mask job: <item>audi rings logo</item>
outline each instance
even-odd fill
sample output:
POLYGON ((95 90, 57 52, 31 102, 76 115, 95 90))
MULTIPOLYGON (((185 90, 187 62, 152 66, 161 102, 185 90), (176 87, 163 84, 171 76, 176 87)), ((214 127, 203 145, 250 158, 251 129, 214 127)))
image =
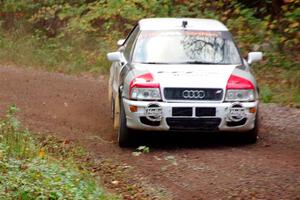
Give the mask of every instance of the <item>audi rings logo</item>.
POLYGON ((188 99, 203 99, 205 96, 205 92, 202 90, 184 90, 182 93, 183 98, 188 99))

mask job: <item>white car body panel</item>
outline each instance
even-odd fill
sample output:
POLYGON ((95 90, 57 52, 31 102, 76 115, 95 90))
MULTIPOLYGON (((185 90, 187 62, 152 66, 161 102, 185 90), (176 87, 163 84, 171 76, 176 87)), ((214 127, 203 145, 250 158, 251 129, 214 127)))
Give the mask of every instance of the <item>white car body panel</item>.
POLYGON ((230 75, 231 75, 236 66, 237 65, 199 65, 162 65, 158 66, 148 65, 136 65, 135 70, 146 70, 150 72, 154 76, 154 80, 160 83, 161 87, 189 87, 194 88, 198 87, 209 88, 224 88, 230 75))

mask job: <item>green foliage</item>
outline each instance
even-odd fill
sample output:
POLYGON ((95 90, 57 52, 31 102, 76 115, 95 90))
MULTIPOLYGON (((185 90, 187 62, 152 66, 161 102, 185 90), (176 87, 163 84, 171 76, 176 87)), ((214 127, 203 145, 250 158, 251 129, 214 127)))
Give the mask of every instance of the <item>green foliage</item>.
POLYGON ((11 106, 8 110, 6 117, 0 121, 0 199, 23 199, 21 200, 41 199, 116 199, 115 197, 109 196, 99 187, 88 172, 79 170, 70 157, 66 161, 62 160, 58 161, 49 155, 45 155, 45 152, 40 150, 41 148, 36 141, 27 130, 21 130, 19 121, 14 116, 14 114, 17 110, 16 106, 11 106))
POLYGON ((272 102, 295 107, 300 107, 300 70, 294 67, 288 70, 285 68, 273 68, 269 67, 265 68, 255 68, 255 72, 260 88, 260 96, 262 101, 266 103, 272 102))
POLYGON ((261 100, 265 103, 270 103, 272 98, 272 96, 271 89, 266 85, 267 86, 263 86, 261 89, 260 94, 261 100))
POLYGON ((149 153, 150 152, 150 148, 146 146, 139 146, 136 150, 143 153, 149 153))
POLYGON ((30 161, 18 160, 4 158, 4 162, 2 168, 3 173, 1 174, 0 181, 1 184, 0 189, 0 198, 3 199, 72 199, 107 199, 103 193, 103 192, 93 181, 85 179, 85 174, 80 173, 80 172, 63 167, 60 164, 37 158, 30 161))
POLYGON ((37 35, 31 35, 29 34, 20 36, 22 33, 16 32, 11 34, 0 32, 0 55, 0 63, 9 63, 13 62, 13 64, 24 66, 31 66, 39 68, 45 68, 50 71, 56 71, 68 73, 77 73, 85 71, 92 72, 106 71, 109 64, 106 58, 106 52, 100 50, 105 49, 109 50, 112 48, 107 39, 105 43, 101 41, 105 39, 99 38, 91 39, 90 41, 85 38, 74 40, 65 37, 47 38, 37 35))
POLYGON ((8 109, 5 120, 0 121, 0 140, 3 148, 4 146, 5 148, 5 155, 15 157, 21 159, 26 159, 30 157, 35 155, 35 152, 33 150, 33 142, 28 131, 29 130, 20 130, 20 123, 14 116, 15 112, 18 110, 15 105, 13 105, 8 109))
POLYGON ((136 148, 136 151, 132 152, 132 155, 135 156, 139 156, 144 153, 145 155, 145 153, 149 153, 150 152, 150 148, 146 146, 138 146, 140 147, 136 148))
MULTIPOLYGON (((245 55, 249 50, 262 50, 268 55, 266 64, 270 66, 280 66, 282 62, 286 60, 285 50, 290 49, 295 50, 299 50, 300 37, 299 32, 300 25, 298 21, 300 10, 299 11, 300 0, 293 0, 281 5, 282 14, 274 17, 267 9, 271 5, 269 1, 263 1, 259 3, 262 7, 259 9, 254 6, 250 6, 242 0, 226 1, 211 1, 207 0, 199 1, 194 0, 190 1, 180 0, 173 1, 169 0, 138 0, 134 1, 124 0, 98 1, 87 1, 82 0, 74 1, 67 0, 53 1, 28 1, 10 0, 8 1, 0 2, 0 16, 5 24, 10 23, 9 26, 14 26, 17 22, 25 19, 26 23, 30 28, 29 35, 36 34, 43 37, 43 41, 50 37, 55 39, 60 38, 64 41, 67 40, 71 45, 74 40, 83 47, 87 38, 94 44, 105 43, 112 45, 113 41, 129 32, 139 19, 149 17, 182 17, 213 18, 218 19, 225 23, 234 34, 245 55), (12 18, 15 20, 8 20, 12 18)), ((78 66, 88 62, 79 56, 82 63, 78 60, 78 66)), ((57 65, 57 63, 50 62, 43 65, 57 65)), ((288 55, 297 55, 294 51, 290 51, 288 55)), ((95 52, 95 48, 88 48, 89 51, 95 52)), ((57 45, 56 48, 62 48, 65 44, 61 46, 57 45)), ((74 60, 67 57, 66 61, 74 60)), ((67 51, 65 54, 69 55, 67 51)))

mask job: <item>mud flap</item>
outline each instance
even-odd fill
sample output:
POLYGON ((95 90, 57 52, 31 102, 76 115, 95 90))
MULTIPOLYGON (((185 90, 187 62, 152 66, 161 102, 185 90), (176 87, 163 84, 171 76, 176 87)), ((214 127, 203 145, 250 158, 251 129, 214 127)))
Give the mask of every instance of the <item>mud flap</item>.
POLYGON ((110 86, 108 88, 108 99, 110 106, 112 102, 112 90, 110 86))
POLYGON ((120 103, 119 96, 116 96, 115 100, 114 98, 114 119, 113 126, 114 130, 118 130, 118 129, 120 125, 120 103))

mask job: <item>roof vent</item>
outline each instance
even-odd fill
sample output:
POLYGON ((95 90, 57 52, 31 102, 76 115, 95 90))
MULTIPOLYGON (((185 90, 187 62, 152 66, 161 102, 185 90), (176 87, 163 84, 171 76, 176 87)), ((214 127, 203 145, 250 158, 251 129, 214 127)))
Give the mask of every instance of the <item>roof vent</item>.
POLYGON ((185 28, 186 28, 186 27, 188 23, 187 21, 182 21, 182 27, 185 28))

